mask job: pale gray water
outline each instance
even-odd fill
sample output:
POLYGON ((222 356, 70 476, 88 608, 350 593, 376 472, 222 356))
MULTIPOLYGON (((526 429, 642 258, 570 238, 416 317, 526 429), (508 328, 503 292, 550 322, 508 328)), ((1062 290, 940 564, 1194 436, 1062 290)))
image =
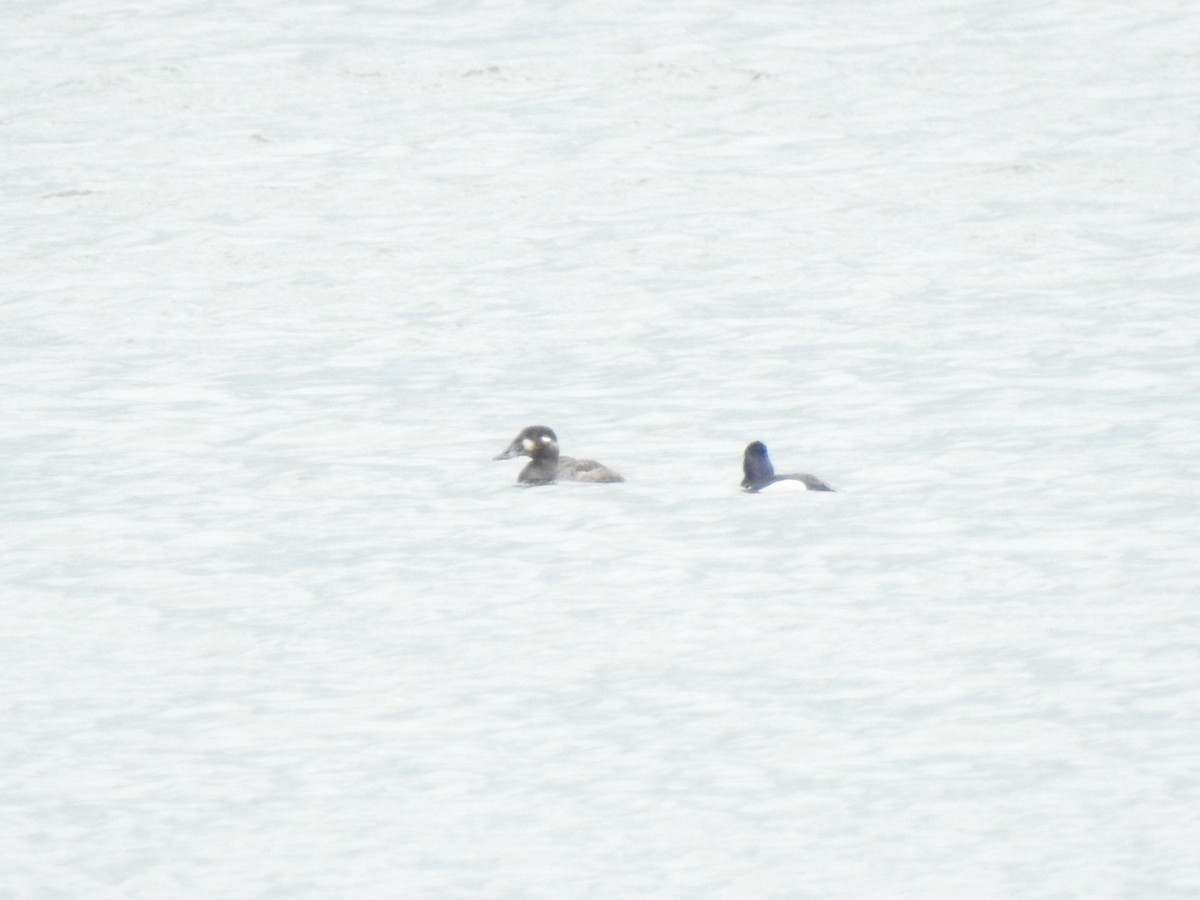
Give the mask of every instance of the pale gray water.
POLYGON ((0 897, 1156 897, 1200 896, 1197 408, 1200 265, 1200 17, 1188 4, 783 4, 560 5, 305 3, 130 6, 106 0, 0 7, 0 110, 6 262, 0 271, 0 566, 0 897), (566 453, 597 458, 626 474, 626 485, 514 488, 519 463, 491 461, 524 424, 554 426, 566 453), (813 471, 840 493, 748 496, 737 491, 742 447, 764 439, 780 471, 813 471))

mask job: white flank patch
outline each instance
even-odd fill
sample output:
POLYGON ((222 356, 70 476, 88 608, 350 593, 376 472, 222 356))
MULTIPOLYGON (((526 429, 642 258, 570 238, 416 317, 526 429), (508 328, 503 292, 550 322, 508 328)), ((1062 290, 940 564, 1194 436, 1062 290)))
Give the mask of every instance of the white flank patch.
POLYGON ((795 480, 781 480, 775 482, 760 490, 760 493, 768 492, 775 493, 781 493, 797 491, 805 491, 810 490, 804 482, 795 480))

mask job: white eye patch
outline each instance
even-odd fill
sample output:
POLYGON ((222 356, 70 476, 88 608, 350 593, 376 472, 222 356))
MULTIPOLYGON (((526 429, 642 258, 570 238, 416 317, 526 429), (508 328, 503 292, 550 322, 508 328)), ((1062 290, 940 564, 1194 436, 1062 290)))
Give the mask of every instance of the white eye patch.
POLYGON ((548 435, 543 435, 541 438, 541 443, 546 444, 553 443, 553 439, 548 435))
POLYGON ((535 447, 535 443, 532 439, 528 438, 524 438, 522 441, 522 447, 527 451, 531 451, 535 447))

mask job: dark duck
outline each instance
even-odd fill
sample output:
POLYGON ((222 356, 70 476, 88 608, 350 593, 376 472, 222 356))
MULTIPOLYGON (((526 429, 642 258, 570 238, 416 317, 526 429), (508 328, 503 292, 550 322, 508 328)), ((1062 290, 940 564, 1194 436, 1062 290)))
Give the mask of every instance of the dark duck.
POLYGON ((833 488, 811 474, 792 474, 776 475, 766 447, 761 441, 754 441, 746 447, 743 461, 744 477, 741 486, 748 492, 759 492, 780 482, 797 482, 808 490, 833 492, 833 488))
POLYGON ((530 461, 519 474, 518 482, 528 485, 550 484, 559 481, 571 481, 601 483, 624 482, 621 475, 596 461, 560 456, 557 436, 553 430, 545 426, 531 426, 522 430, 505 451, 494 458, 498 460, 524 456, 529 457, 530 461))

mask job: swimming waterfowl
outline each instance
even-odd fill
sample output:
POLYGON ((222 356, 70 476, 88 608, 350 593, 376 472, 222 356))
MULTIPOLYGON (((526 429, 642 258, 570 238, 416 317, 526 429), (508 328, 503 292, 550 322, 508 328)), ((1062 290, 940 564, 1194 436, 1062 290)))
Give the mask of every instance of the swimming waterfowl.
POLYGON ((518 475, 518 482, 529 485, 549 484, 558 481, 573 481, 603 483, 624 482, 621 475, 596 461, 560 456, 557 436, 552 429, 541 425, 527 427, 520 432, 505 451, 495 457, 496 460, 509 459, 519 456, 527 456, 531 460, 518 475))
POLYGON ((744 476, 741 486, 748 492, 759 492, 777 483, 786 481, 802 483, 807 490, 833 492, 833 488, 811 474, 796 474, 776 475, 768 454, 767 447, 760 441, 754 441, 745 448, 743 464, 744 476))

